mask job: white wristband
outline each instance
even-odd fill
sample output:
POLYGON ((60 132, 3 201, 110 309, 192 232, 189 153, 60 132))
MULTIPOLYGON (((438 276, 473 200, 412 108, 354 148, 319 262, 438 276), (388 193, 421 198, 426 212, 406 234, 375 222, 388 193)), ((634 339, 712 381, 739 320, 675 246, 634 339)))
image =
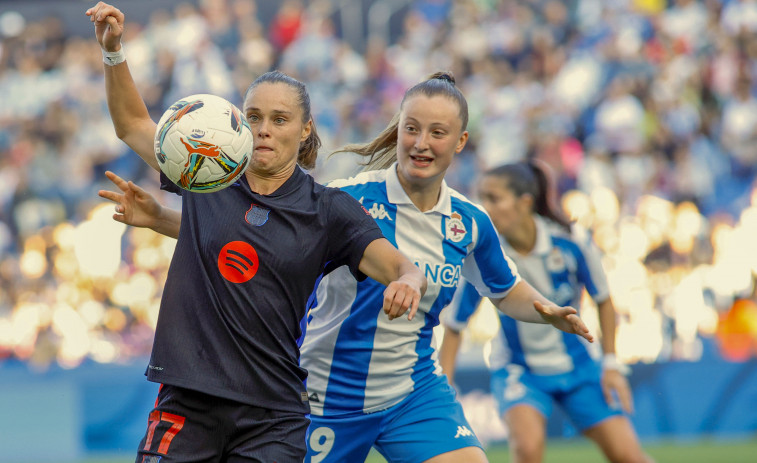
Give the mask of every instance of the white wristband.
POLYGON ((615 370, 624 375, 628 375, 630 372, 630 368, 627 366, 620 363, 617 359, 616 354, 612 353, 604 354, 602 362, 602 370, 615 370))
POLYGON ((109 52, 101 48, 103 56, 103 61, 106 65, 110 66, 114 66, 123 62, 127 59, 126 58, 123 45, 122 44, 118 51, 114 52, 109 52))

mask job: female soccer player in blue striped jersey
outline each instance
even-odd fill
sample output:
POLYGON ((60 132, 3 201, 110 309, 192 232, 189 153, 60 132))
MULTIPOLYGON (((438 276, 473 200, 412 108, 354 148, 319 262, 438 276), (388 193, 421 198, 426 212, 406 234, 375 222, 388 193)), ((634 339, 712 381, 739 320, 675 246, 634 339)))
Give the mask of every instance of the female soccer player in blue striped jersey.
POLYGON ((552 323, 560 329, 593 339, 573 308, 556 306, 520 278, 501 248, 494 226, 484 211, 447 186, 443 178, 455 155, 462 150, 467 140, 467 102, 448 73, 438 73, 406 91, 397 116, 375 140, 367 144, 346 146, 344 150, 368 156, 369 170, 355 177, 330 183, 360 201, 376 220, 384 235, 424 272, 429 284, 415 317, 398 319, 381 313, 384 285, 369 278, 359 282, 342 266, 324 277, 311 297, 307 331, 301 349, 301 365, 308 370, 307 386, 311 411, 307 462, 362 462, 374 446, 389 462, 486 462, 486 457, 436 359, 433 328, 439 324, 439 313, 451 300, 459 280, 463 275, 504 312, 520 320, 537 323, 552 323))
MULTIPOLYGON (((597 250, 588 234, 573 232, 569 223, 551 206, 549 185, 545 170, 532 160, 498 167, 486 172, 479 185, 479 197, 499 233, 506 253, 516 264, 521 277, 558 304, 578 306, 584 287, 598 304, 604 359, 601 368, 590 353, 590 346, 578 337, 566 335, 548 326, 523 323, 500 313, 501 329, 493 342, 490 364, 492 369, 492 391, 499 407, 499 412, 509 431, 509 444, 512 461, 518 463, 534 463, 542 461, 547 421, 554 401, 560 404, 581 432, 597 443, 611 462, 649 462, 643 452, 630 422, 621 410, 632 412, 632 398, 628 384, 615 357, 615 312, 597 250)), ((444 315, 445 333, 440 353, 440 362, 451 383, 454 383, 455 359, 461 339, 460 332, 482 299, 474 284, 464 281, 444 315)))
MULTIPOLYGON (((250 165, 237 183, 211 194, 183 191, 162 176, 162 188, 182 195, 182 211, 160 216, 156 228, 178 238, 164 288, 147 378, 162 385, 138 452, 137 463, 200 462, 258 462, 301 463, 306 454, 308 396, 304 384, 306 372, 299 364, 299 342, 310 296, 320 277, 332 268, 345 266, 356 279, 369 276, 387 284, 382 307, 392 316, 415 311, 426 286, 424 275, 383 236, 374 221, 355 199, 344 192, 319 185, 299 167, 312 168, 320 145, 310 113, 310 100, 304 84, 280 72, 268 72, 257 78, 246 93, 243 108, 253 133, 254 145, 250 165)), ((156 128, 132 80, 120 43, 124 21, 123 12, 102 2, 87 11, 94 24, 96 36, 103 50, 108 106, 117 134, 151 167, 159 171, 152 144, 156 128)), ((140 216, 118 205, 115 219, 139 225, 140 216)), ((122 196, 139 201, 126 182, 111 174, 110 178, 125 192, 122 196)), ((101 195, 117 200, 124 199, 104 191, 101 195)))

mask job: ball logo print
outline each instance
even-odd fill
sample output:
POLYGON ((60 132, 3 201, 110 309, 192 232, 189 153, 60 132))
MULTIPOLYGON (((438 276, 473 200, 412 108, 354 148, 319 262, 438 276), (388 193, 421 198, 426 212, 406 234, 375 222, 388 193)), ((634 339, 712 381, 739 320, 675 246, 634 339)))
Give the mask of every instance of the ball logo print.
POLYGON ((234 183, 244 172, 250 161, 252 153, 253 137, 248 122, 243 118, 239 109, 227 100, 218 96, 206 94, 196 94, 179 100, 170 106, 165 112, 158 123, 154 141, 154 151, 161 170, 170 180, 183 189, 196 192, 213 192, 224 188, 234 183))
POLYGON ((218 257, 218 267, 221 274, 224 278, 233 283, 244 283, 250 280, 256 274, 259 267, 259 261, 257 253, 253 247, 249 244, 241 241, 233 241, 226 244, 222 249, 218 257))

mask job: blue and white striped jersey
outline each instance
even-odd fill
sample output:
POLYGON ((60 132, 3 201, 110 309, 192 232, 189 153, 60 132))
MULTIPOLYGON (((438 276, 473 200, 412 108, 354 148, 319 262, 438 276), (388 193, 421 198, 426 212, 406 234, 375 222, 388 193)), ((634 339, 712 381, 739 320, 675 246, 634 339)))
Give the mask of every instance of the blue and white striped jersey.
POLYGON ((504 297, 519 280, 517 273, 504 254, 492 222, 484 210, 443 183, 439 200, 434 208, 426 212, 419 211, 400 185, 395 165, 387 169, 362 173, 353 178, 332 182, 329 186, 340 188, 360 201, 378 223, 385 237, 425 272, 428 282, 428 289, 421 301, 416 317, 411 322, 404 316, 391 321, 382 310, 384 285, 368 278, 359 283, 345 267, 337 269, 324 277, 316 289, 311 305, 306 335, 301 350, 301 366, 308 370, 307 386, 312 415, 344 415, 368 413, 386 409, 398 403, 414 390, 440 378, 441 370, 437 361, 433 328, 439 324, 439 312, 450 303, 462 275, 483 294, 495 298, 504 297))
MULTIPOLYGON (((502 245, 507 255, 515 262, 520 275, 546 297, 558 305, 578 308, 584 287, 598 304, 610 297, 607 282, 601 263, 599 251, 588 236, 579 237, 577 233, 569 234, 557 225, 539 216, 535 217, 537 234, 534 249, 527 255, 519 254, 502 238, 502 245)), ((545 375, 568 373, 582 366, 592 363, 599 354, 598 345, 589 343, 579 336, 563 332, 550 325, 529 323, 518 321, 500 312, 501 328, 493 341, 490 362, 491 370, 497 370, 516 365, 534 374, 545 375)), ((475 287, 463 279, 459 289, 445 314, 444 324, 452 329, 461 330, 480 303, 481 297, 475 287)))

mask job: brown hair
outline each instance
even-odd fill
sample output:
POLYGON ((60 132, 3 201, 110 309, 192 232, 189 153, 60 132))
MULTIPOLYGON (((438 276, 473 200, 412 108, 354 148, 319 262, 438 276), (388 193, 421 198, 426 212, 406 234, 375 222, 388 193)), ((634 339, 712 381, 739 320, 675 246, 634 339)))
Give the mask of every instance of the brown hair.
POLYGON ((431 75, 421 82, 415 85, 406 91, 400 104, 400 110, 394 115, 385 129, 371 141, 366 143, 348 144, 332 153, 349 152, 368 158, 364 163, 365 170, 375 170, 387 168, 396 160, 396 150, 398 139, 398 129, 400 113, 405 102, 408 98, 418 94, 422 94, 428 97, 440 95, 450 98, 459 105, 459 117, 462 122, 462 131, 466 131, 468 120, 468 108, 467 101, 460 90, 455 86, 455 79, 450 71, 440 71, 431 75))
POLYGON ((555 222, 569 232, 571 228, 570 222, 553 206, 554 202, 550 179, 547 174, 547 168, 542 162, 534 160, 529 160, 516 163, 508 164, 493 168, 485 172, 484 175, 500 178, 506 183, 506 188, 519 197, 525 194, 530 194, 534 199, 534 212, 555 222))
POLYGON ((275 70, 264 73, 254 80, 245 93, 245 100, 252 90, 262 83, 283 83, 291 87, 296 91, 298 98, 298 103, 303 112, 303 117, 302 122, 305 123, 312 120, 312 129, 308 138, 300 144, 297 161, 300 166, 305 169, 311 169, 315 166, 318 153, 321 146, 321 141, 316 129, 311 113, 311 106, 309 94, 304 84, 298 80, 280 71, 275 70))

